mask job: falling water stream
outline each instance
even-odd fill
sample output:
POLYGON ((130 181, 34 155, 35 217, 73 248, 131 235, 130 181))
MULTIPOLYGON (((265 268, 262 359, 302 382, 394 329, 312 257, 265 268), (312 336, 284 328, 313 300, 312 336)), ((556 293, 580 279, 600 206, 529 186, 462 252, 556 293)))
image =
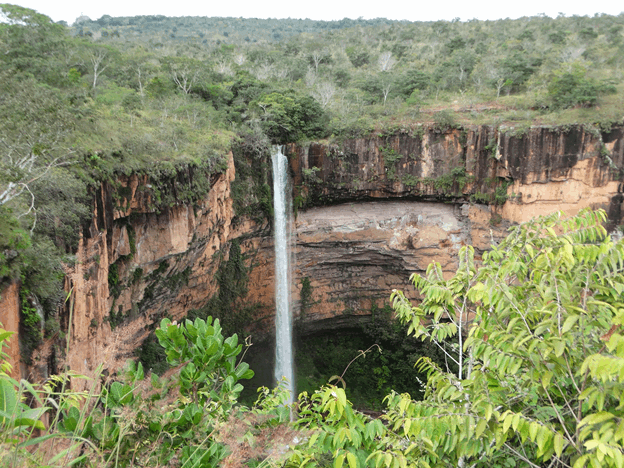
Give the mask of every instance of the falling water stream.
POLYGON ((288 187, 289 183, 287 158, 283 153, 283 147, 279 146, 273 148, 272 162, 273 166, 274 218, 275 267, 276 287, 276 343, 275 376, 278 385, 284 378, 288 381, 286 387, 290 394, 290 402, 292 402, 295 394, 293 364, 292 337, 292 320, 290 306, 290 252, 289 245, 291 229, 290 221, 290 214, 292 210, 288 187))

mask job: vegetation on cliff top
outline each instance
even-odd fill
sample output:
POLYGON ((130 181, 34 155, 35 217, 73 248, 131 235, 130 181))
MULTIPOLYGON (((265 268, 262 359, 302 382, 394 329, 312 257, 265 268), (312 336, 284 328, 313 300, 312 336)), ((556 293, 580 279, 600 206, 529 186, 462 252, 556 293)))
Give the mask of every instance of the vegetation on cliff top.
MULTIPOLYGON (((314 98, 331 117, 330 134, 359 134, 388 122, 431 121, 433 113, 445 107, 457 111, 458 123, 535 122, 550 124, 620 120, 621 96, 607 96, 621 89, 621 68, 624 22, 622 16, 598 15, 594 17, 525 17, 517 20, 412 22, 380 19, 327 22, 304 20, 265 20, 234 18, 103 17, 97 20, 82 18, 71 28, 73 34, 132 53, 137 71, 142 66, 144 78, 162 75, 162 63, 168 63, 168 71, 178 75, 178 81, 185 79, 187 94, 195 95, 208 80, 211 86, 199 93, 217 106, 239 107, 259 96, 290 89, 314 98), (246 85, 252 84, 252 96, 240 96, 240 76, 248 78, 246 85), (599 112, 587 110, 600 104, 599 112)), ((262 113, 250 109, 243 111, 242 121, 261 117, 262 113)), ((235 121, 241 119, 228 111, 235 121)))

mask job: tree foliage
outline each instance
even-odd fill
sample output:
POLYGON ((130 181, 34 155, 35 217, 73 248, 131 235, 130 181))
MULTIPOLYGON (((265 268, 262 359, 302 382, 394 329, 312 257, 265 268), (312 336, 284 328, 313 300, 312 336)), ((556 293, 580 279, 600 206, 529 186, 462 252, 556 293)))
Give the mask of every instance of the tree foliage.
POLYGON ((587 76, 587 71, 581 66, 577 64, 570 70, 557 70, 554 75, 548 87, 549 95, 552 100, 555 107, 565 108, 577 106, 586 107, 590 107, 597 104, 599 96, 616 92, 615 86, 608 82, 600 82, 592 78, 587 76))
MULTIPOLYGON (((232 141, 243 141, 235 152, 238 181, 248 158, 265 159, 268 145, 336 135, 358 135, 402 118, 420 119, 445 129, 472 118, 493 121, 560 117, 565 107, 574 120, 578 106, 591 122, 621 120, 621 95, 606 96, 621 87, 623 17, 538 17, 492 22, 395 22, 381 19, 315 23, 309 20, 242 20, 238 18, 167 18, 160 16, 82 20, 71 30, 29 9, 2 3, 0 37, 0 281, 22 278, 23 284, 51 313, 58 302, 62 259, 73 250, 90 212, 89 190, 132 173, 148 176, 157 209, 194 201, 208 193, 211 175, 224 170, 232 141), (484 115, 473 104, 490 102, 506 91, 505 114, 484 115), (444 105, 472 109, 449 114, 444 105), (417 115, 414 104, 429 110, 417 115)), ((311 459, 321 462, 329 456, 350 464, 455 463, 490 464, 511 456, 535 463, 608 464, 599 458, 619 460, 619 371, 619 250, 593 222, 602 216, 585 214, 575 219, 580 228, 555 217, 522 226, 478 263, 469 247, 461 252, 460 269, 453 279, 444 279, 436 266, 415 283, 424 300, 417 308, 396 292, 396 309, 418 337, 439 345, 449 364, 442 369, 424 360, 420 369, 431 373, 426 401, 420 403, 405 395, 390 395, 387 426, 372 425, 357 412, 349 412, 340 392, 324 391, 304 402, 306 428, 327 428, 332 437, 311 459)), ((272 211, 262 161, 237 195, 250 212, 272 211)), ((219 311, 233 307, 232 294, 223 294, 219 311)), ((188 370, 189 381, 203 381, 202 371, 188 370)), ((225 293, 245 290, 245 281, 235 281, 236 290, 224 288, 225 293)), ((191 384, 185 397, 195 399, 191 384)))
POLYGON ((325 136, 328 130, 327 128, 328 118, 318 102, 309 96, 299 96, 293 92, 280 93, 274 92, 269 94, 264 94, 252 104, 261 109, 260 118, 261 125, 265 132, 274 143, 283 143, 297 141, 303 138, 317 138, 325 136))
MULTIPOLYGON (((31 185, 36 181, 47 175, 52 168, 68 164, 73 152, 68 138, 71 132, 71 117, 61 95, 49 87, 39 84, 33 79, 26 79, 18 82, 3 74, 3 92, 0 101, 0 117, 3 121, 0 130, 0 205, 4 205, 26 193, 31 192, 31 185)), ((26 206, 32 205, 28 199, 26 206)))
POLYGON ((0 63, 3 67, 9 66, 20 78, 33 77, 49 85, 62 87, 71 84, 67 79, 67 70, 64 65, 62 57, 68 53, 68 32, 66 28, 51 21, 51 19, 30 9, 10 4, 0 4, 0 16, 4 19, 0 23, 0 63))
MULTIPOLYGON (((414 308, 401 292, 393 292, 394 308, 416 336, 438 342, 448 336, 457 336, 460 345, 455 349, 460 371, 457 375, 445 371, 425 360, 420 364, 429 370, 428 390, 424 402, 414 402, 406 395, 389 395, 389 419, 410 441, 424 435, 431 440, 435 454, 421 453, 428 464, 468 463, 480 466, 500 464, 508 457, 534 466, 552 462, 559 466, 621 466, 624 431, 620 427, 622 384, 620 370, 624 365, 620 326, 624 317, 624 245, 612 241, 600 224, 606 220, 605 212, 585 211, 569 220, 558 213, 514 227, 507 239, 484 254, 481 265, 475 266, 473 249, 465 246, 460 253, 461 261, 457 274, 447 281, 441 278, 438 265, 431 265, 426 278, 413 276, 414 284, 423 296, 421 305, 414 308)), ((381 457, 388 452, 380 451, 376 456, 381 457)))
MULTIPOLYGON (((218 321, 196 319, 179 325, 164 319, 156 333, 170 363, 179 365, 172 379, 145 378, 142 366, 130 362, 118 380, 107 381, 101 391, 73 392, 67 387, 67 376, 51 376, 45 385, 36 387, 24 380, 17 382, 9 377, 10 368, 3 353, 0 374, 0 449, 4 466, 44 465, 55 466, 80 463, 89 466, 172 466, 217 467, 228 454, 227 444, 217 439, 218 427, 230 417, 242 387, 239 382, 254 375, 246 363, 237 361, 242 348, 236 335, 224 338, 218 321), (46 454, 45 443, 57 443, 58 453, 46 454), (50 415, 46 425, 40 420, 46 412, 50 415), (35 408, 28 407, 26 399, 36 402, 35 408), (38 435, 33 433, 34 428, 42 432, 38 435)), ((280 393, 264 391, 255 410, 263 423, 249 423, 254 431, 265 423, 280 424, 288 419, 288 408, 278 407, 284 400, 280 393)), ((11 334, 0 328, 0 348, 11 334)), ((86 378, 71 373, 72 378, 86 378)))

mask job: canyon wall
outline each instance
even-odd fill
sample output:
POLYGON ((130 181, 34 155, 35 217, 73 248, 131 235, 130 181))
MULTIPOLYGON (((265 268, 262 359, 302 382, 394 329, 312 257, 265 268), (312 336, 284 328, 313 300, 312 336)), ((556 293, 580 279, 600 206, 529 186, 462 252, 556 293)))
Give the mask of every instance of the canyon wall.
POLYGON ((519 130, 509 127, 479 126, 442 132, 432 127, 424 127, 361 139, 346 140, 340 145, 313 144, 305 148, 291 147, 295 184, 302 200, 315 204, 329 204, 347 200, 363 200, 398 197, 459 203, 465 201, 480 202, 503 206, 494 210, 511 222, 518 222, 555 209, 573 211, 589 206, 607 208, 614 222, 620 219, 618 187, 624 160, 623 131, 621 126, 604 133, 579 127, 563 128, 541 127, 519 130))
MULTIPOLYGON (((151 181, 135 176, 121 178, 117 191, 125 194, 122 204, 115 198, 115 190, 104 182, 95 196, 95 210, 92 222, 81 239, 75 265, 66 269, 65 288, 72 295, 62 314, 61 328, 67 330, 69 354, 65 355, 62 347, 45 344, 33 357, 33 374, 43 379, 51 369, 59 369, 65 363, 76 372, 88 376, 100 371, 111 372, 122 367, 163 316, 180 320, 189 309, 198 308, 216 291, 215 273, 218 265, 216 258, 223 254, 223 247, 231 236, 231 224, 233 217, 230 189, 234 176, 234 164, 230 153, 227 171, 214 178, 208 197, 197 202, 194 206, 179 204, 163 210, 157 210, 144 188, 151 181)), ((87 380, 73 379, 73 388, 84 388, 90 384, 87 380)))
POLYGON ((618 169, 624 166, 624 133, 621 127, 604 133, 577 127, 562 129, 536 127, 520 132, 513 128, 483 126, 442 132, 429 126, 361 139, 346 140, 339 145, 312 144, 306 147, 289 146, 296 193, 301 204, 315 206, 298 214, 295 233, 296 255, 295 284, 298 298, 305 283, 309 284, 304 305, 299 302, 299 328, 305 332, 348 326, 360 315, 370 316, 372 308, 381 306, 395 287, 411 293, 408 278, 411 273, 423 273, 432 261, 440 262, 447 276, 457 269, 457 253, 462 245, 473 244, 478 254, 502 237, 510 225, 558 210, 573 214, 586 207, 606 209, 613 227, 622 223, 622 172, 618 169))
POLYGON ((19 296, 19 283, 13 282, 2 291, 0 293, 0 323, 5 330, 13 333, 11 338, 0 351, 6 353, 8 362, 12 367, 10 375, 14 378, 18 378, 25 372, 20 361, 20 352, 18 340, 19 328, 19 309, 20 305, 19 296))
MULTIPOLYGON (((456 253, 463 245, 472 244, 479 254, 504 235, 507 226, 559 208, 571 214, 585 207, 607 209, 613 227, 622 223, 621 169, 624 165, 624 130, 620 127, 604 133, 575 126, 567 129, 535 127, 521 132, 513 128, 486 126, 444 130, 419 126, 331 144, 289 145, 287 149, 291 165, 296 211, 293 238, 294 271, 293 290, 295 320, 298 332, 305 335, 355 326, 387 301, 394 287, 412 294, 408 284, 410 273, 423 273, 431 261, 439 261, 448 276, 456 267, 456 253)), ((251 303, 245 329, 255 337, 266 338, 272 333, 274 306, 273 246, 270 222, 235 215, 230 191, 236 174, 231 154, 227 170, 213 178, 208 196, 192 205, 179 203, 156 211, 145 188, 151 181, 135 176, 120 178, 123 204, 111 186, 103 183, 95 198, 93 222, 84 231, 75 266, 67 268, 66 287, 72 298, 62 314, 61 328, 68 329, 69 354, 65 356, 60 345, 45 344, 34 357, 34 373, 41 378, 65 362, 75 371, 89 376, 99 368, 111 372, 123 365, 163 316, 181 320, 189 310, 202 308, 219 291, 220 269, 235 241, 248 268, 247 294, 232 305, 233 314, 251 303)), ((76 381, 73 385, 78 388, 87 384, 76 381)))

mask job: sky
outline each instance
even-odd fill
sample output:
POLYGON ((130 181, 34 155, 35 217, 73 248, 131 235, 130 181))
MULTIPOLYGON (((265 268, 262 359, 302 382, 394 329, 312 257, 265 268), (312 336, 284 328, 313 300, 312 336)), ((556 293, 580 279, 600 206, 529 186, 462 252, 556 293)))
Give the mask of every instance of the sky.
POLYGON ((337 20, 345 18, 386 18, 396 20, 423 21, 450 20, 458 17, 462 20, 476 19, 491 20, 545 14, 554 18, 560 13, 567 15, 593 15, 597 13, 616 15, 624 12, 624 3, 620 0, 513 0, 509 1, 457 0, 434 1, 428 0, 386 0, 382 1, 344 0, 228 0, 222 1, 182 0, 173 1, 151 0, 103 0, 97 1, 79 0, 30 0, 12 1, 21 6, 33 9, 50 17, 55 21, 63 20, 71 25, 78 16, 85 15, 94 21, 104 15, 117 16, 155 15, 263 18, 307 18, 317 20, 337 20))

